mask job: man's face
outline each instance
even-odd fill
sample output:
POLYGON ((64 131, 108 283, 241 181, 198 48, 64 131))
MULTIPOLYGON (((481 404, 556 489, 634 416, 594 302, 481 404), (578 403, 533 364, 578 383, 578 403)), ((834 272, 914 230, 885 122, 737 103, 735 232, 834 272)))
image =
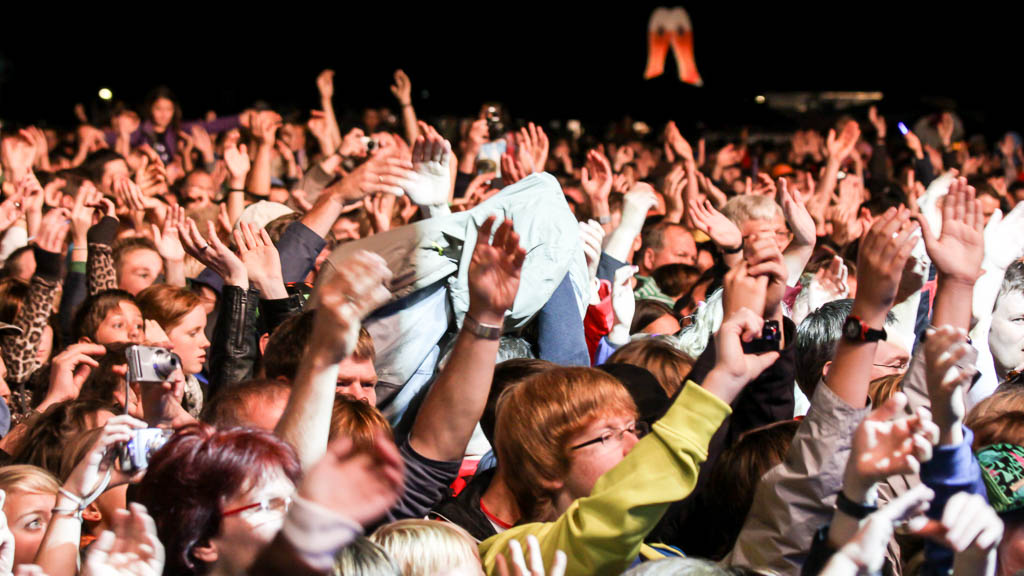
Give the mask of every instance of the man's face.
POLYGON ((771 220, 749 220, 742 223, 739 228, 745 244, 760 237, 765 236, 774 238, 780 250, 784 252, 790 241, 789 232, 786 226, 785 220, 782 214, 778 214, 771 220))
POLYGON ((183 185, 183 191, 186 202, 191 208, 200 208, 209 205, 215 192, 215 188, 212 177, 207 173, 200 171, 194 171, 186 179, 183 185))
POLYGON ((697 251, 696 244, 691 234, 683 228, 672 226, 665 230, 662 248, 656 251, 648 248, 645 252, 645 276, 662 265, 680 263, 692 266, 697 264, 697 251))
POLYGON ((874 355, 870 378, 872 380, 885 376, 904 373, 909 365, 910 355, 908 351, 900 345, 895 343, 883 340, 879 342, 874 355))
POLYGON ((992 323, 989 334, 989 345, 993 358, 997 374, 1002 380, 1010 370, 1024 369, 1024 293, 1018 292, 1011 292, 1000 297, 993 312, 992 323))
POLYGON ((373 361, 367 358, 357 358, 352 355, 339 363, 339 370, 336 388, 336 393, 347 395, 375 406, 377 399, 375 389, 377 382, 377 377, 374 366, 373 361))
POLYGON ((985 224, 987 224, 995 210, 999 208, 1000 204, 999 200, 993 196, 988 194, 984 194, 977 197, 981 205, 985 221, 985 224))
POLYGON ((158 253, 149 249, 137 249, 125 254, 120 267, 117 272, 119 288, 135 295, 152 285, 162 271, 162 261, 158 253))

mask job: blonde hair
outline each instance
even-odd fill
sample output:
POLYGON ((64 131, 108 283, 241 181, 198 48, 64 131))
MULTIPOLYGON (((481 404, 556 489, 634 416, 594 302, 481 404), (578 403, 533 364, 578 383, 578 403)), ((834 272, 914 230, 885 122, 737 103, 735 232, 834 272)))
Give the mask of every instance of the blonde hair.
POLYGON ((503 392, 498 402, 495 438, 498 460, 503 468, 517 471, 504 477, 526 521, 543 520, 554 514, 555 482, 563 481, 568 475, 570 464, 569 440, 596 419, 605 416, 628 414, 634 418, 638 417, 636 405, 626 389, 616 378, 600 370, 582 367, 558 367, 535 375, 503 392))
POLYGON ((745 195, 734 197, 727 202, 720 212, 739 227, 746 222, 756 220, 772 220, 783 215, 782 208, 771 197, 759 195, 745 195))
POLYGON ((52 474, 41 468, 31 465, 19 464, 0 467, 0 488, 7 492, 8 494, 18 492, 22 493, 57 494, 61 484, 52 474))
POLYGON ((654 338, 632 341, 617 350, 608 358, 607 363, 621 363, 633 365, 648 370, 657 380, 670 399, 680 390, 695 361, 675 347, 663 340, 654 338))
POLYGON ((444 522, 420 519, 407 519, 384 525, 375 531, 369 539, 384 549, 387 553, 400 567, 404 576, 430 576, 441 573, 448 573, 457 567, 474 567, 481 575, 480 560, 476 541, 461 527, 444 522))

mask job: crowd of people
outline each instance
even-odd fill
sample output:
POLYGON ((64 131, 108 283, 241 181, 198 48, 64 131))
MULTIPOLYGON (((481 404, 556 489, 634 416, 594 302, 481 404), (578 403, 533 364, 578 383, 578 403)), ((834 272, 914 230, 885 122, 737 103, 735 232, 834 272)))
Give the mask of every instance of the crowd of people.
POLYGON ((1013 575, 1024 568, 1024 149, 1012 131, 996 142, 970 133, 953 110, 930 111, 909 127, 882 117, 886 103, 834 116, 828 126, 794 125, 788 138, 762 137, 754 126, 731 141, 706 140, 676 127, 620 123, 605 131, 572 123, 537 123, 516 118, 499 102, 484 103, 477 117, 418 118, 410 77, 396 70, 391 108, 336 112, 332 70, 315 78, 321 107, 307 115, 278 113, 266 106, 186 122, 172 92, 160 87, 136 110, 121 103, 92 119, 79 107, 75 127, 5 126, 2 136, 0 364, 0 574, 53 576, 286 574, 405 575, 921 574, 1013 575))

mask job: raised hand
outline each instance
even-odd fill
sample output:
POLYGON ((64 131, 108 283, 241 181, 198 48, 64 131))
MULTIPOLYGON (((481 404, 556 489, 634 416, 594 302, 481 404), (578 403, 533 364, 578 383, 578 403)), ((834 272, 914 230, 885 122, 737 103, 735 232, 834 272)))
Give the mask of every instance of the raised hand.
POLYGON ((102 206, 101 202, 103 195, 90 181, 86 180, 79 187, 71 213, 71 223, 73 241, 76 247, 85 248, 87 241, 87 231, 93 224, 94 214, 97 208, 102 206))
POLYGON ((250 129, 261 146, 272 147, 275 141, 276 135, 276 131, 282 126, 282 119, 280 115, 272 111, 260 111, 252 114, 250 121, 250 129))
POLYGON ((874 501, 874 485, 890 476, 905 474, 916 474, 920 469, 920 464, 930 459, 932 454, 932 446, 938 441, 939 429, 930 419, 927 410, 921 409, 913 416, 905 417, 904 410, 908 399, 901 391, 897 393, 863 419, 855 432, 851 444, 851 451, 844 474, 843 491, 850 500, 860 503, 874 501))
POLYGON ((924 152, 922 144, 918 136, 912 131, 908 130, 904 137, 906 145, 914 154, 915 158, 920 159, 924 159, 924 152))
POLYGON ((607 158, 597 150, 590 150, 587 155, 585 164, 581 172, 581 185, 592 205, 596 203, 606 203, 610 195, 612 187, 612 170, 607 158))
POLYGON ((873 105, 869 107, 868 116, 869 121, 876 130, 877 138, 880 140, 884 140, 887 134, 885 117, 879 115, 876 106, 873 105))
POLYGON ((362 525, 370 524, 380 519, 393 506, 404 491, 404 462, 392 439, 381 430, 374 439, 372 450, 362 451, 357 450, 351 438, 341 435, 329 444, 323 457, 306 472, 298 490, 300 496, 362 525), (337 488, 342 485, 349 487, 343 491, 337 488))
POLYGON ((319 110, 313 110, 307 123, 307 127, 320 144, 321 152, 325 156, 333 153, 335 147, 332 138, 332 131, 327 118, 324 112, 319 110))
POLYGON ((947 279, 973 285, 981 273, 981 265, 984 255, 984 217, 980 203, 975 197, 975 189, 968 185, 966 178, 959 178, 950 185, 948 194, 943 198, 942 213, 942 227, 940 236, 936 238, 933 234, 926 218, 916 217, 921 226, 927 252, 941 276, 947 279))
POLYGON ((131 439, 133 430, 145 428, 147 423, 126 414, 110 417, 103 427, 103 431, 97 438, 87 454, 72 471, 63 485, 64 489, 81 500, 90 495, 98 487, 107 471, 111 470, 111 479, 109 487, 114 487, 128 482, 130 478, 128 474, 120 471, 113 464, 115 459, 110 457, 110 451, 116 449, 118 444, 127 442, 131 439))
POLYGON ((413 149, 412 161, 414 169, 404 187, 411 200, 419 206, 435 206, 447 204, 451 187, 451 171, 450 167, 452 155, 450 143, 434 131, 428 129, 426 124, 420 122, 420 132, 413 149))
POLYGON ((90 343, 76 343, 69 346, 59 354, 52 359, 47 395, 42 404, 48 406, 54 403, 77 398, 82 386, 91 373, 93 368, 98 367, 97 357, 102 357, 106 352, 106 348, 102 345, 90 343))
POLYGON ((185 251, 180 238, 186 225, 185 210, 181 205, 175 205, 168 208, 168 215, 165 219, 162 229, 154 224, 151 228, 154 242, 161 257, 167 262, 184 262, 185 251))
POLYGON ((35 154, 35 146, 29 138, 20 134, 16 136, 7 136, 0 143, 0 155, 5 173, 9 172, 11 181, 18 182, 31 172, 35 154))
POLYGON ((549 140, 542 127, 537 126, 531 121, 528 126, 520 129, 518 141, 528 143, 526 147, 529 151, 532 162, 532 172, 541 172, 545 170, 550 146, 549 140))
POLYGON ((506 311, 512 307, 519 287, 522 266, 526 256, 526 250, 519 245, 520 236, 513 230, 513 223, 511 219, 504 220, 494 233, 493 243, 490 236, 497 217, 491 216, 479 227, 476 244, 468 271, 470 291, 469 315, 480 324, 501 325, 506 311))
POLYGON ((394 83, 390 88, 392 94, 397 99, 402 107, 411 105, 411 93, 412 89, 410 79, 403 70, 399 69, 394 72, 394 83))
POLYGON ((947 325, 936 328, 930 328, 926 331, 925 344, 926 370, 926 382, 931 404, 932 418, 939 428, 941 445, 959 445, 963 440, 961 425, 966 414, 965 393, 975 372, 974 366, 959 366, 970 350, 967 335, 964 330, 947 325))
POLYGON ((527 546, 530 560, 528 565, 519 542, 514 539, 510 540, 508 546, 513 571, 510 572, 505 556, 500 554, 495 559, 498 576, 564 576, 567 564, 566 554, 561 550, 556 550, 550 570, 546 572, 539 542, 533 534, 527 536, 527 546))
POLYGON ((364 133, 361 128, 355 127, 345 134, 338 151, 341 156, 348 158, 365 158, 369 152, 364 133))
POLYGON ((910 218, 910 212, 904 208, 890 208, 875 221, 860 243, 857 266, 859 282, 856 301, 864 306, 873 318, 874 323, 862 316, 862 320, 873 326, 881 326, 887 313, 894 303, 905 264, 917 240, 911 236, 918 226, 910 218))
POLYGON ((164 548, 158 537, 155 523, 141 504, 130 502, 128 510, 117 510, 112 522, 112 531, 104 531, 100 536, 89 548, 82 570, 82 576, 158 576, 162 574, 165 561, 164 548))
POLYGON ((316 81, 317 88, 321 98, 328 100, 332 99, 334 94, 334 85, 333 80, 335 72, 330 69, 325 69, 317 76, 316 81))
POLYGON ((753 277, 764 276, 768 278, 764 313, 764 317, 768 319, 777 319, 781 312, 781 305, 786 289, 786 282, 788 274, 782 253, 773 237, 760 236, 746 243, 745 250, 745 258, 749 266, 748 273, 753 277))
POLYGON ((637 231, 637 235, 641 230, 644 222, 650 209, 657 205, 657 197, 653 187, 645 183, 638 183, 632 190, 625 194, 623 201, 622 217, 620 223, 620 228, 626 226, 637 231))
POLYGON ((948 500, 944 509, 941 521, 942 526, 945 530, 945 543, 956 552, 954 558, 953 573, 959 576, 992 576, 996 570, 997 549, 1004 536, 1004 522, 982 495, 958 492, 948 500))
POLYGON ((532 171, 525 169, 517 158, 507 152, 502 155, 500 162, 501 170, 501 176, 504 186, 508 186, 515 183, 529 175, 532 171))
POLYGON ((613 276, 612 287, 612 308, 614 316, 614 322, 612 328, 607 337, 608 342, 616 346, 621 346, 630 342, 630 330, 635 312, 635 298, 632 286, 632 280, 638 269, 636 266, 628 265, 616 270, 613 276))
POLYGON ((215 149, 213 140, 209 134, 202 125, 197 125, 192 128, 191 135, 195 149, 199 151, 203 159, 203 162, 209 164, 213 163, 215 159, 215 149))
POLYGON ((224 147, 224 161, 230 177, 229 184, 233 189, 240 189, 244 188, 245 179, 251 168, 251 161, 245 144, 232 143, 224 147))
MULTIPOLYGON (((362 199, 366 195, 380 192, 400 196, 404 195, 406 187, 410 186, 415 174, 412 162, 402 159, 398 148, 390 147, 375 152, 369 159, 347 175, 343 179, 329 187, 324 191, 345 202, 362 199)), ((429 194, 429 190, 424 190, 425 194, 429 194)))
POLYGON ((763 317, 767 297, 768 275, 753 276, 749 272, 749 266, 746 260, 741 260, 737 265, 732 267, 726 272, 723 282, 723 316, 729 316, 741 309, 745 308, 763 317))
POLYGON ((665 203, 666 208, 665 221, 678 223, 682 220, 684 213, 684 192, 687 186, 688 181, 686 171, 681 165, 675 165, 666 176, 662 193, 665 203))
POLYGON ((187 229, 180 236, 184 248, 187 253, 222 277, 228 285, 238 286, 244 289, 248 289, 249 281, 246 267, 239 257, 232 252, 220 239, 216 232, 215 225, 212 221, 207 222, 209 241, 198 231, 198 227, 193 219, 187 218, 187 229))
POLYGON ((634 155, 635 153, 632 147, 627 145, 622 145, 616 149, 614 157, 614 171, 617 172, 621 171, 624 166, 634 160, 634 155))
POLYGON ((693 150, 691 146, 681 134, 674 121, 671 121, 666 125, 665 134, 666 143, 673 152, 679 156, 686 162, 695 162, 693 150))
POLYGON ((35 245, 43 251, 59 254, 64 254, 64 244, 70 225, 69 221, 70 211, 65 208, 56 208, 49 211, 42 219, 39 227, 39 231, 35 239, 35 245))
POLYGON ((15 192, 8 196, 0 205, 0 232, 5 231, 20 219, 24 217, 24 191, 16 189, 15 192))
POLYGON ((922 525, 926 520, 922 515, 927 511, 935 493, 924 484, 920 484, 890 502, 879 510, 871 514, 861 523, 860 527, 850 540, 842 545, 840 549, 832 558, 820 574, 830 576, 849 573, 880 574, 884 563, 887 549, 896 525, 909 521, 910 526, 922 525))
POLYGON ((328 362, 336 363, 351 355, 357 343, 362 319, 389 300, 392 295, 386 286, 392 275, 385 261, 379 255, 361 250, 337 265, 334 273, 319 286, 316 293, 317 312, 314 324, 313 346, 321 348, 321 352, 329 354, 328 362))
POLYGON ((580 238, 588 268, 590 281, 593 282, 597 274, 605 231, 600 224, 593 220, 583 222, 579 222, 580 238))
POLYGON ((740 163, 745 155, 746 151, 743 147, 738 147, 730 143, 725 146, 716 153, 716 168, 723 168, 735 165, 740 163))
POLYGON ((743 241, 741 233, 737 226, 714 207, 709 199, 701 200, 691 200, 688 204, 688 213, 696 228, 708 235, 715 244, 726 251, 733 251, 742 247, 743 241))
POLYGON ((266 229, 247 222, 242 222, 233 232, 235 243, 239 250, 239 255, 247 271, 248 278, 261 294, 264 299, 270 300, 287 298, 288 294, 284 284, 280 256, 266 229))
POLYGON ((381 233, 391 229, 394 207, 397 200, 395 195, 379 193, 362 198, 364 209, 370 217, 370 222, 373 229, 374 233, 381 233))
POLYGON ((830 129, 826 141, 826 150, 829 160, 835 162, 842 162, 850 155, 860 137, 860 128, 856 121, 850 120, 843 127, 838 137, 834 129, 830 129))
POLYGON ((761 316, 746 308, 741 308, 727 315, 715 337, 716 347, 716 364, 705 378, 702 387, 729 405, 748 383, 754 379, 778 359, 779 353, 774 351, 762 354, 745 354, 741 343, 761 337, 764 320, 761 316))
POLYGON ((787 180, 779 177, 776 197, 776 201, 782 206, 784 215, 793 233, 793 242, 798 246, 814 246, 816 239, 816 228, 814 220, 803 203, 796 200, 794 194, 790 192, 787 180))

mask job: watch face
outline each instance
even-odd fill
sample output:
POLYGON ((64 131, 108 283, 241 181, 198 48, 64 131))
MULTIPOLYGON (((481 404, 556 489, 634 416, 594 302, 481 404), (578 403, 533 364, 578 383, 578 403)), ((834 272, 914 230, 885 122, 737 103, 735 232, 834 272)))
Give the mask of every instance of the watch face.
POLYGON ((861 328, 858 322, 852 318, 848 318, 844 326, 844 333, 847 338, 857 340, 861 339, 861 328))

